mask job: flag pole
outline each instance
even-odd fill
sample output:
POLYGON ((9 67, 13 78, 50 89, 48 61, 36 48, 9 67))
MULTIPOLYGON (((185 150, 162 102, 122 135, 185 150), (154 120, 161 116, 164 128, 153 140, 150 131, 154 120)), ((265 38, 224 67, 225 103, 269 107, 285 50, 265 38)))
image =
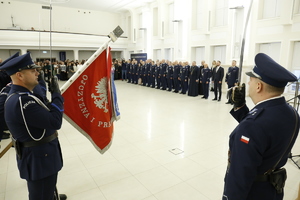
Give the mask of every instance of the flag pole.
POLYGON ((81 68, 76 71, 74 75, 71 75, 73 76, 69 78, 69 80, 60 88, 62 95, 69 87, 81 74, 81 73, 85 71, 88 67, 103 51, 107 49, 108 46, 111 41, 115 42, 123 33, 123 30, 119 27, 121 26, 117 26, 108 36, 110 39, 106 42, 90 57, 84 64, 81 68))
POLYGON ((104 51, 112 40, 110 39, 102 45, 89 59, 85 62, 83 66, 74 73, 68 80, 60 89, 62 94, 66 91, 73 82, 75 80, 80 76, 82 72, 84 72, 89 65, 104 51))

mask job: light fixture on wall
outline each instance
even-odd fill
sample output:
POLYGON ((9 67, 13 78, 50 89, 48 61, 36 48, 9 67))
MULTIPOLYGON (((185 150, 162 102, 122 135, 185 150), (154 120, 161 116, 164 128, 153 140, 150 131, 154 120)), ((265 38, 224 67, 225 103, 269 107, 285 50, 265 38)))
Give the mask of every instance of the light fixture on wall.
POLYGON ((173 20, 172 22, 176 23, 174 22, 178 23, 176 22, 182 22, 182 20, 173 20))

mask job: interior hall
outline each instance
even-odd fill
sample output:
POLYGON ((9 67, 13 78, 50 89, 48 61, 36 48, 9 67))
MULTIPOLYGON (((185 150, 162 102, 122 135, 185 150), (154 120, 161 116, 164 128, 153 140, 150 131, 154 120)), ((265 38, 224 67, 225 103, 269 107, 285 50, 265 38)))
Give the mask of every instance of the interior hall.
MULTIPOLYGON (((43 65, 49 61, 70 70, 68 63, 73 66, 73 73, 80 69, 109 38, 114 29, 119 25, 124 32, 115 42, 110 42, 112 60, 121 66, 113 65, 115 83, 120 114, 120 119, 114 122, 113 139, 110 147, 104 154, 100 153, 86 137, 64 118, 61 128, 58 133, 63 159, 63 168, 58 172, 57 187, 59 192, 67 195, 69 200, 218 200, 223 198, 224 179, 228 165, 229 136, 239 124, 230 114, 233 107, 232 102, 228 103, 228 86, 225 81, 226 75, 234 60, 241 73, 238 81, 246 85, 246 103, 250 110, 255 106, 248 92, 250 77, 244 73, 252 70, 255 65, 255 56, 259 53, 266 54, 300 79, 300 0, 115 0, 0 0, 0 57, 3 61, 18 52, 22 55, 30 52, 33 61, 43 65), (154 88, 143 86, 143 80, 138 78, 135 84, 128 80, 128 74, 122 74, 122 63, 133 58, 140 61, 157 63, 163 60, 175 66, 174 62, 192 66, 193 61, 199 67, 206 63, 211 70, 214 66, 213 61, 219 61, 224 70, 225 75, 221 87, 221 97, 215 101, 214 85, 210 81, 208 96, 199 93, 195 96, 190 96, 187 89, 186 94, 181 90, 168 91, 160 88, 156 89, 158 82, 154 81, 154 88)), ((15 149, 11 147, 0 159, 0 200, 28 200, 28 190, 26 180, 20 178, 15 149)), ((291 151, 291 157, 284 166, 287 171, 283 200, 300 200, 299 184, 300 170, 300 142, 298 137, 291 151)), ((299 84, 288 83, 282 95, 298 112, 300 98, 297 91, 299 84)), ((63 78, 60 67, 59 87, 63 88, 73 74, 66 72, 66 78, 63 78)), ((2 152, 12 140, 3 138, 0 143, 2 152)), ((51 98, 50 91, 46 97, 51 98)))

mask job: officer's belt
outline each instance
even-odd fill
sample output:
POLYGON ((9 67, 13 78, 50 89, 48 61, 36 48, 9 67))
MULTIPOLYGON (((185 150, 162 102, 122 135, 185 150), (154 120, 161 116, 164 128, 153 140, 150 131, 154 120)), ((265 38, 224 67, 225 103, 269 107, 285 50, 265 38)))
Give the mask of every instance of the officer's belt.
POLYGON ((57 138, 58 133, 56 132, 51 135, 46 137, 45 137, 42 139, 38 141, 34 141, 24 142, 20 143, 22 144, 22 147, 32 147, 41 145, 52 141, 56 138, 57 138))
POLYGON ((270 180, 270 176, 266 174, 267 175, 257 175, 255 179, 255 182, 266 182, 270 180))

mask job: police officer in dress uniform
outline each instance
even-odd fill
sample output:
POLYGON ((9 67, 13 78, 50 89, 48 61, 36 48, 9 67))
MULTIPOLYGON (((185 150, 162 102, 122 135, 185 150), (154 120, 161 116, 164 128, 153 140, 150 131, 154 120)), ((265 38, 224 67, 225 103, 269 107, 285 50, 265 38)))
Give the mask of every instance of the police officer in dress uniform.
POLYGON ((56 186, 58 171, 62 169, 63 164, 61 150, 57 135, 57 130, 62 126, 63 104, 63 98, 61 95, 56 78, 52 78, 48 86, 52 96, 52 103, 43 102, 43 98, 39 98, 33 93, 33 89, 38 85, 38 77, 39 73, 35 70, 40 66, 34 65, 29 52, 21 56, 15 58, 3 65, 0 69, 5 69, 8 75, 10 75, 12 80, 12 85, 5 104, 5 121, 12 135, 17 156, 17 163, 21 178, 26 179, 29 195, 29 200, 51 200, 59 198, 63 200, 67 198, 66 195, 57 195, 56 190, 56 186))
POLYGON ((131 83, 132 75, 132 67, 131 62, 129 59, 126 63, 127 73, 127 83, 131 83))
POLYGON ((173 85, 173 66, 171 62, 170 61, 166 70, 167 76, 166 74, 168 89, 168 91, 172 91, 173 85))
POLYGON ((178 80, 179 76, 181 67, 179 63, 177 62, 179 61, 175 61, 174 68, 173 78, 174 80, 174 92, 177 93, 179 92, 180 87, 179 82, 179 78, 178 80))
POLYGON ((245 73, 250 76, 249 87, 249 95, 255 106, 250 112, 248 108, 245 104, 245 84, 241 87, 236 87, 233 92, 234 107, 230 113, 240 123, 230 135, 229 140, 228 166, 226 172, 223 196, 222 200, 282 200, 284 195, 283 190, 284 183, 286 176, 284 169, 279 170, 286 164, 290 152, 298 135, 299 127, 299 116, 296 110, 288 104, 282 94, 288 82, 295 82, 298 78, 265 54, 260 53, 255 56, 255 66, 252 71, 245 73))
POLYGON ((146 65, 147 78, 146 83, 147 81, 147 87, 150 87, 151 83, 151 79, 152 75, 151 76, 152 61, 151 59, 148 59, 146 65))
POLYGON ((184 63, 181 69, 180 70, 179 78, 177 79, 181 80, 179 82, 181 86, 181 90, 180 94, 186 94, 186 92, 188 88, 188 72, 187 63, 184 63))
POLYGON ((156 74, 156 79, 157 85, 156 89, 160 89, 161 88, 161 84, 162 80, 161 73, 162 66, 160 61, 157 61, 156 74))
POLYGON ((152 62, 151 60, 151 64, 149 65, 151 65, 150 74, 150 80, 149 87, 151 85, 152 88, 155 88, 155 73, 156 65, 153 60, 152 62))
MULTIPOLYGON (((6 72, 5 70, 0 70, 0 79, 1 83, 0 94, 0 142, 2 139, 6 139, 10 138, 10 134, 3 131, 7 131, 8 130, 4 117, 4 104, 6 100, 10 87, 6 85, 9 84, 11 82, 11 78, 10 77, 6 72)), ((19 51, 12 56, 4 61, 0 63, 0 67, 12 59, 18 57, 19 55, 19 51)))
POLYGON ((209 86, 211 74, 211 70, 209 69, 207 64, 205 63, 204 62, 203 67, 201 71, 200 82, 202 84, 203 90, 203 96, 202 98, 204 99, 208 99, 209 93, 209 86))
MULTIPOLYGON (((199 81, 198 85, 198 89, 199 95, 204 95, 203 88, 203 86, 201 82, 199 81)), ((201 78, 202 74, 203 73, 201 73, 203 68, 204 68, 205 61, 203 59, 201 62, 201 66, 199 67, 200 73, 200 77, 198 78, 201 78)))
POLYGON ((141 71, 142 85, 145 86, 146 86, 147 82, 147 75, 148 73, 146 64, 143 60, 141 63, 142 73, 141 71))
MULTIPOLYGON (((239 69, 236 65, 236 61, 234 59, 232 62, 232 66, 228 68, 228 72, 226 73, 225 82, 226 82, 228 86, 228 90, 229 89, 235 86, 236 84, 237 86, 238 81, 239 69)), ((231 98, 232 90, 229 90, 227 95, 228 97, 228 102, 227 100, 226 104, 233 104, 233 101, 232 103, 231 98)))
POLYGON ((160 69, 160 73, 162 88, 160 89, 165 90, 166 90, 167 86, 167 76, 166 78, 167 73, 167 69, 168 65, 165 61, 166 60, 162 60, 161 68, 160 69))

